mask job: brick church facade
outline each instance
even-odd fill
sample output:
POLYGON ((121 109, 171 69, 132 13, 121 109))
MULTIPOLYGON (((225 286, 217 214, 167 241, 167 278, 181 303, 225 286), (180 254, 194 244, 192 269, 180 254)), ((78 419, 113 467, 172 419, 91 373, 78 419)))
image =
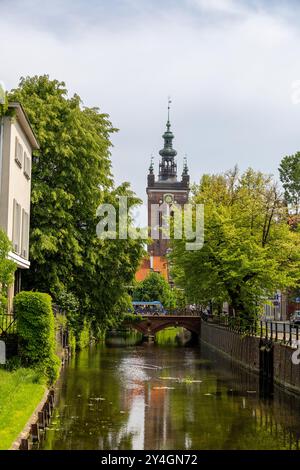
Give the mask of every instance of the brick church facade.
POLYGON ((168 118, 166 126, 166 130, 163 135, 164 145, 160 153, 159 173, 157 179, 155 175, 153 161, 151 163, 147 179, 148 217, 149 236, 151 237, 151 230, 157 234, 154 240, 152 236, 152 243, 148 245, 148 256, 144 258, 136 276, 137 281, 143 280, 152 271, 161 273, 167 280, 170 280, 167 257, 169 246, 169 241, 163 237, 163 222, 165 211, 169 209, 169 212, 172 216, 172 205, 182 206, 188 202, 189 188, 190 179, 186 159, 184 161, 183 170, 180 181, 178 180, 177 171, 177 164, 175 159, 177 152, 173 147, 173 142, 174 136, 171 129, 169 113, 170 107, 168 104, 168 118))

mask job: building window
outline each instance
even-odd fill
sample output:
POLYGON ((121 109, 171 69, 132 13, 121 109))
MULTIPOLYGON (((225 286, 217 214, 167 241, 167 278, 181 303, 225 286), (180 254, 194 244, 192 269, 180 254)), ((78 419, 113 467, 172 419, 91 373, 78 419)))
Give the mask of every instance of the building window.
POLYGON ((29 156, 28 156, 26 152, 24 152, 24 174, 27 179, 30 179, 31 173, 31 160, 29 156))
POLYGON ((13 207, 13 235, 12 239, 13 247, 13 251, 18 254, 20 253, 20 239, 21 219, 21 208, 20 203, 19 205, 15 199, 14 198, 13 207))
POLYGON ((21 255, 26 259, 28 259, 29 244, 29 215, 23 208, 22 213, 22 242, 21 255))
POLYGON ((15 143, 15 160, 19 167, 22 168, 23 158, 23 148, 17 137, 16 136, 15 143))

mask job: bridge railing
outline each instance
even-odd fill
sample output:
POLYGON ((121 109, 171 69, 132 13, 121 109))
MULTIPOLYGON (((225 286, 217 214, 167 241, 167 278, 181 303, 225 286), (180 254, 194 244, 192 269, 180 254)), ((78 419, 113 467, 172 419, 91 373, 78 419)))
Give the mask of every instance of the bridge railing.
POLYGON ((199 309, 189 308, 191 307, 186 307, 184 308, 175 308, 167 309, 166 314, 166 315, 175 316, 201 316, 201 312, 199 309))

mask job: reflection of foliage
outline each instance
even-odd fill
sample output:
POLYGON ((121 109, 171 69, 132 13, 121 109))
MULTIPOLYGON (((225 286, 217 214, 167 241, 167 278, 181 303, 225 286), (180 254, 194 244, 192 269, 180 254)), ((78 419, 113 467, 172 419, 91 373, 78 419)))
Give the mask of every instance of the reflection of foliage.
MULTIPOLYGON (((238 368, 233 369, 226 359, 214 352, 202 350, 201 358, 195 350, 178 350, 152 347, 143 349, 142 355, 133 348, 112 348, 86 349, 72 359, 70 366, 63 371, 63 385, 60 389, 60 399, 53 420, 55 429, 47 432, 45 449, 131 449, 135 435, 130 425, 140 430, 144 426, 142 447, 161 449, 286 449, 289 445, 289 438, 285 439, 284 426, 288 423, 298 429, 299 404, 291 397, 282 396, 279 402, 276 394, 272 403, 259 400, 259 396, 247 395, 246 390, 257 390, 258 378, 238 368), (170 376, 170 385, 173 390, 153 390, 154 382, 165 387, 169 385, 167 376, 170 376), (146 364, 163 367, 156 371, 145 369, 150 372, 145 377, 143 367, 146 364), (139 414, 135 407, 138 401, 139 411, 143 398, 145 406, 143 413, 139 414), (191 382, 200 378, 203 383, 191 382), (166 376, 165 380, 161 382, 160 376, 166 376), (94 400, 99 397, 105 400, 94 400)), ((293 436, 291 441, 292 449, 296 445, 293 436)))

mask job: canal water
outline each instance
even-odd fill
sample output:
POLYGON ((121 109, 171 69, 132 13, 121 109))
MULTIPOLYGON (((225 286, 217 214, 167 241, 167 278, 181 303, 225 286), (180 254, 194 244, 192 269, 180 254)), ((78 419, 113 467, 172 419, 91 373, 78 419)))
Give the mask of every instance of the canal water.
POLYGON ((58 387, 58 403, 49 429, 42 445, 42 449, 86 449, 93 450, 166 449, 170 450, 207 449, 298 449, 300 434, 300 400, 276 388, 271 399, 261 396, 258 377, 246 372, 203 345, 194 347, 166 346, 150 344, 120 347, 100 345, 84 350, 76 355, 64 369, 58 387))

